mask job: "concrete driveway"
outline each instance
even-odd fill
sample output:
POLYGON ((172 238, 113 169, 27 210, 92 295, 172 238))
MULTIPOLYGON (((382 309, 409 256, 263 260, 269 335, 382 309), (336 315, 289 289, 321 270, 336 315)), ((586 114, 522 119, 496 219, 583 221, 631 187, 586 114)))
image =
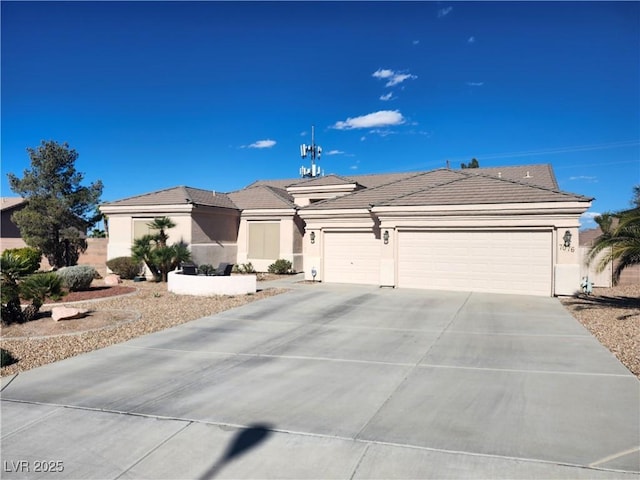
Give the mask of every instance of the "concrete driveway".
POLYGON ((2 380, 2 478, 196 478, 640 478, 640 382, 563 309, 557 299, 455 292, 392 290, 351 286, 303 285, 288 293, 2 380))

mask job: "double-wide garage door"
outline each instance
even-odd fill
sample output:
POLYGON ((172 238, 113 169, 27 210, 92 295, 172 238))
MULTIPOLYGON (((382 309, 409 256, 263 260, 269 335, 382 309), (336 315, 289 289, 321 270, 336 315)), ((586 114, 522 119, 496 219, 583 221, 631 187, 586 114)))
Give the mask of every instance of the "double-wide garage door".
POLYGON ((397 287, 506 293, 550 296, 552 288, 552 237, 550 231, 512 231, 398 231, 397 267, 397 287))

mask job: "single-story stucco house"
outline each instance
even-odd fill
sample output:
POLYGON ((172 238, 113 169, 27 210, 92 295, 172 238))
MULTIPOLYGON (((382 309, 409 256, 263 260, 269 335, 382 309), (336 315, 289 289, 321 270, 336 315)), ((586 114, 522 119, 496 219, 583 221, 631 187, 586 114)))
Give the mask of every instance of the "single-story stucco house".
POLYGON ((422 172, 343 176, 331 175, 309 178, 257 181, 240 190, 226 193, 181 186, 136 196, 104 204, 99 209, 109 217, 110 233, 107 258, 129 255, 133 239, 147 232, 147 223, 157 216, 168 216, 178 225, 169 231, 170 242, 182 241, 189 244, 195 262, 214 264, 224 261, 239 264, 251 262, 258 271, 263 271, 278 258, 290 260, 297 271, 304 271, 306 278, 329 282, 369 284, 390 287, 474 291, 549 296, 571 294, 580 288, 580 261, 578 252, 579 218, 591 205, 592 198, 560 191, 551 165, 531 165, 454 170, 440 169, 422 172))

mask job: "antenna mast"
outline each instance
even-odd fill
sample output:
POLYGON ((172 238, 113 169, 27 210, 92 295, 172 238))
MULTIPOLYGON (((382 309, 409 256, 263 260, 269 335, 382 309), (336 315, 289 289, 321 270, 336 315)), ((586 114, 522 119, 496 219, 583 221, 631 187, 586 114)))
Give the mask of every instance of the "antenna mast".
POLYGON ((315 144, 314 126, 312 124, 311 135, 311 145, 304 144, 300 145, 300 153, 302 158, 305 159, 309 155, 311 162, 311 168, 306 168, 304 165, 300 167, 300 175, 304 178, 311 178, 323 175, 323 173, 319 167, 315 162, 316 158, 320 159, 322 152, 322 147, 315 144))

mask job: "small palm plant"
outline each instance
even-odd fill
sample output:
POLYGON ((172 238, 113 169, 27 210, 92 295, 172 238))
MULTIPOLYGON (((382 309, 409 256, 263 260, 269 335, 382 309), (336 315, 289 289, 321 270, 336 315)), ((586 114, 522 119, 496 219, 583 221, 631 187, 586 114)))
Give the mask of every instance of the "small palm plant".
POLYGON ((34 274, 24 279, 20 284, 20 295, 23 299, 31 301, 31 304, 26 307, 23 311, 24 321, 30 321, 36 318, 42 305, 48 296, 55 300, 61 298, 63 294, 62 285, 62 279, 54 272, 47 273, 40 273, 34 274))
POLYGON ((617 283, 623 270, 632 265, 640 264, 640 207, 635 209, 615 215, 619 220, 617 225, 613 226, 613 219, 611 214, 604 214, 596 219, 603 233, 595 242, 587 256, 588 263, 594 262, 601 252, 604 252, 596 267, 598 272, 602 272, 609 263, 616 262, 613 272, 613 283, 617 283))

